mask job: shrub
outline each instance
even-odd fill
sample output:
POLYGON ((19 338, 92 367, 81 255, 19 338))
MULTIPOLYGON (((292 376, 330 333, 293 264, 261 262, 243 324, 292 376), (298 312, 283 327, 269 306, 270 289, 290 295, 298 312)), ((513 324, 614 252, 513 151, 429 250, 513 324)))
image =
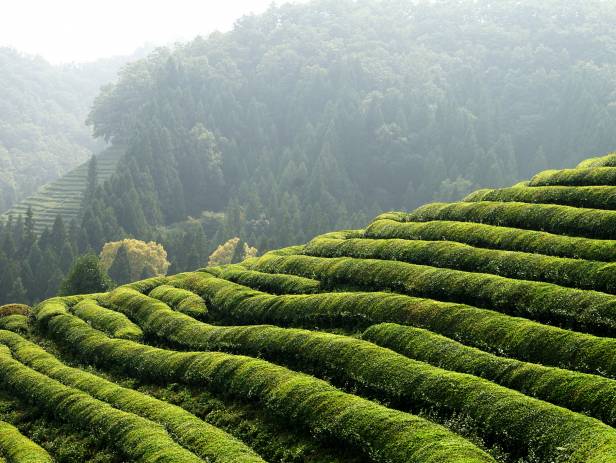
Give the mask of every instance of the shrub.
POLYGON ((244 324, 272 323, 285 326, 321 327, 325 328, 344 327, 354 330, 364 328, 376 323, 392 322, 425 328, 475 347, 524 360, 586 372, 590 372, 616 378, 616 339, 599 337, 558 328, 524 319, 466 305, 431 300, 384 292, 342 292, 307 295, 276 296, 263 293, 202 273, 195 273, 175 283, 196 292, 208 301, 211 313, 219 320, 244 324))
POLYGON ((8 423, 0 421, 0 453, 7 457, 10 462, 21 463, 52 463, 53 461, 51 457, 46 451, 36 444, 20 433, 18 429, 8 423))
MULTIPOLYGON (((447 461, 464 463, 493 461, 489 456, 462 438, 429 421, 406 413, 393 410, 364 399, 340 391, 323 381, 258 359, 214 352, 176 352, 143 345, 127 340, 111 339, 66 312, 62 314, 57 311, 60 301, 54 301, 55 316, 51 316, 44 303, 36 309, 47 313, 41 321, 54 339, 73 350, 85 360, 120 369, 126 373, 140 378, 193 384, 244 399, 258 402, 272 413, 307 427, 315 436, 335 439, 345 445, 360 448, 376 462, 447 461)), ((167 311, 179 318, 185 316, 166 307, 167 311)))
MULTIPOLYGON (((593 420, 531 398, 474 376, 451 372, 405 357, 360 339, 326 333, 269 326, 223 327, 208 325, 173 311, 163 304, 154 302, 149 298, 133 290, 119 289, 110 293, 109 299, 118 309, 131 314, 141 325, 145 332, 170 341, 185 348, 203 350, 230 350, 296 366, 303 370, 327 377, 337 377, 342 384, 352 383, 376 392, 378 397, 405 409, 417 410, 426 409, 469 416, 488 441, 495 439, 506 448, 512 450, 524 448, 529 454, 548 459, 562 447, 570 450, 572 460, 592 458, 593 452, 575 454, 574 449, 582 448, 581 443, 596 440, 593 446, 600 447, 604 441, 611 441, 612 450, 616 452, 616 431, 593 420), (542 416, 541 420, 527 420, 528 415, 542 416)), ((578 378, 564 384, 553 382, 548 386, 558 386, 553 395, 560 396, 574 392, 580 395, 580 404, 588 405, 595 390, 587 388, 589 384, 583 384, 578 373, 578 378)), ((612 383, 609 392, 616 391, 615 381, 598 378, 593 385, 612 383)), ((616 409, 613 405, 608 412, 610 417, 616 416, 616 409)), ((528 456, 523 450, 520 456, 528 456)))
POLYGON ((88 323, 93 327, 106 333, 113 337, 139 340, 143 335, 142 330, 124 315, 105 308, 98 305, 94 299, 85 299, 76 305, 70 310, 77 316, 88 323))
POLYGON ((391 289, 415 296, 467 303, 500 311, 514 315, 526 315, 534 319, 571 326, 596 333, 616 333, 616 296, 598 292, 566 288, 547 283, 519 280, 481 273, 466 272, 400 262, 370 259, 342 258, 325 258, 305 256, 282 256, 265 255, 251 267, 256 270, 275 273, 286 273, 319 279, 329 287, 342 283, 375 290, 391 289))
POLYGON ((189 291, 167 285, 160 285, 151 290, 148 296, 159 300, 170 306, 174 309, 187 315, 198 318, 206 315, 207 309, 205 302, 201 297, 189 291))
POLYGON ((553 186, 557 185, 562 186, 583 186, 606 185, 616 185, 616 170, 612 167, 592 167, 590 168, 582 168, 555 170, 549 170, 538 173, 529 181, 529 186, 553 186))
POLYGON ((31 308, 27 305, 23 304, 8 304, 6 305, 0 306, 0 317, 3 317, 11 315, 20 315, 29 316, 31 312, 31 308))
POLYGON ((442 368, 481 377, 506 387, 521 391, 528 395, 580 412, 588 414, 613 426, 616 422, 616 381, 598 376, 524 362, 499 356, 473 348, 427 330, 396 324, 378 324, 368 328, 361 337, 380 346, 386 347, 411 358, 438 366, 442 368))
POLYGON ((611 239, 616 238, 616 211, 577 208, 568 206, 511 202, 494 202, 482 201, 480 202, 436 203, 423 206, 408 214, 406 221, 417 221, 422 222, 436 220, 441 220, 485 223, 493 225, 544 231, 557 234, 594 238, 611 239))
POLYGON ((602 261, 616 261, 616 248, 612 240, 603 240, 564 236, 539 231, 525 230, 507 227, 482 224, 450 221, 404 222, 407 216, 395 216, 389 214, 380 219, 373 221, 365 231, 365 238, 389 238, 429 240, 435 241, 440 240, 455 241, 482 248, 517 251, 563 257, 602 261))
POLYGON ((0 346, 0 383, 4 390, 49 412, 64 421, 69 422, 74 426, 94 429, 102 439, 113 443, 129 458, 144 462, 158 462, 162 459, 175 462, 200 462, 201 460, 175 443, 161 426, 138 416, 118 410, 108 404, 95 399, 79 390, 65 386, 59 382, 33 370, 15 360, 6 346, 0 346))
POLYGON ((514 202, 536 203, 547 204, 556 204, 584 208, 589 208, 613 210, 616 209, 616 187, 606 186, 572 187, 562 186, 553 186, 549 187, 543 187, 521 188, 517 187, 489 190, 479 190, 467 196, 464 201, 468 202, 489 201, 514 202))
POLYGON ((576 167, 579 168, 602 167, 616 167, 616 153, 612 153, 610 154, 598 157, 590 158, 580 162, 576 167))
POLYGON ((226 433, 211 425, 204 422, 181 408, 156 399, 142 393, 121 387, 112 382, 75 368, 68 367, 41 348, 17 335, 0 331, 0 343, 7 346, 17 360, 40 373, 58 381, 65 385, 79 389, 98 399, 126 412, 145 417, 164 426, 179 442, 198 455, 208 461, 235 463, 264 462, 252 450, 226 433))
POLYGON ((292 275, 265 273, 247 269, 241 265, 231 265, 229 266, 207 269, 207 271, 221 278, 246 286, 263 291, 278 294, 307 294, 319 292, 320 287, 320 282, 316 280, 292 275))
POLYGON ((612 293, 616 291, 616 264, 584 260, 553 257, 537 254, 476 248, 468 245, 447 241, 433 241, 390 239, 329 239, 320 237, 311 241, 303 251, 307 255, 323 257, 346 257, 381 259, 400 261, 416 264, 474 272, 488 273, 511 278, 549 282, 560 285, 586 289, 593 289, 612 293))
POLYGON ((23 315, 16 314, 14 315, 10 315, 0 318, 0 329, 2 329, 17 332, 27 332, 29 329, 29 322, 28 317, 23 315))

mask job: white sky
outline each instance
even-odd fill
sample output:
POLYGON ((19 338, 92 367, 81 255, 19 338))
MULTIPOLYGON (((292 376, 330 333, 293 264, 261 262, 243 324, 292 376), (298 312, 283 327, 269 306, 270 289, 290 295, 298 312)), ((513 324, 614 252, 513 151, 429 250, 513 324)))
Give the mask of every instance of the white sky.
MULTIPOLYGON (((8 46, 29 54, 40 55, 52 63, 81 62, 117 55, 126 55, 145 44, 162 45, 177 41, 189 40, 198 35, 206 35, 215 30, 225 31, 231 28, 235 20, 245 14, 264 12, 273 0, 65 0, 0 0, 0 46, 8 46)), ((287 3, 287 0, 277 0, 277 4, 287 3)))

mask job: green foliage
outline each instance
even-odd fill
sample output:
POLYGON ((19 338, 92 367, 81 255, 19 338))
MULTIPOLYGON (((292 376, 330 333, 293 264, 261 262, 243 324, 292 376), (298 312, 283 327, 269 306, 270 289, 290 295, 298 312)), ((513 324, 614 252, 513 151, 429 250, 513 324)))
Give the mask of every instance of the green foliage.
POLYGON ((506 387, 521 391, 528 395, 595 417, 608 424, 613 426, 616 421, 616 380, 603 378, 598 376, 524 362, 514 359, 502 357, 473 348, 423 329, 395 324, 379 324, 369 327, 362 335, 362 339, 393 350, 411 358, 447 369, 484 378, 506 387))
POLYGON ((408 214, 406 220, 423 222, 437 220, 487 223, 491 225, 546 231, 550 233, 604 239, 611 239, 616 238, 616 211, 610 211, 594 209, 584 209, 567 206, 544 204, 532 204, 513 202, 506 203, 482 201, 481 202, 437 203, 425 205, 408 214))
POLYGON ((111 279, 103 270, 97 256, 93 254, 87 254, 76 259, 61 287, 61 294, 65 295, 76 294, 85 294, 103 292, 109 289, 112 285, 111 279))
POLYGON ((83 320, 87 322, 93 327, 106 333, 111 336, 116 338, 133 339, 137 340, 141 339, 143 333, 141 329, 124 315, 105 308, 98 305, 95 300, 89 299, 85 299, 80 302, 71 308, 71 312, 83 320))
POLYGON ((581 168, 557 170, 550 170, 539 173, 532 178, 528 184, 530 187, 543 186, 589 186, 616 185, 616 169, 612 167, 593 167, 591 168, 581 168))
POLYGON ((8 423, 0 421, 0 454, 6 456, 9 462, 20 463, 52 463, 53 461, 50 455, 39 446, 24 436, 13 426, 8 423))
POLYGON ((486 189, 477 191, 467 196, 464 200, 469 202, 488 201, 515 202, 555 204, 586 208, 604 209, 611 210, 616 209, 616 187, 606 186, 573 187, 565 186, 549 186, 547 187, 515 187, 492 190, 486 189))
POLYGON ((231 265, 229 266, 214 268, 208 268, 207 272, 211 273, 220 278, 263 291, 278 294, 307 294, 319 292, 320 288, 320 282, 316 280, 292 275, 265 273, 247 269, 240 265, 231 265))
POLYGON ((433 241, 390 239, 331 239, 319 237, 309 242, 304 249, 304 254, 320 257, 349 257, 367 259, 380 259, 406 262, 416 264, 474 272, 488 273, 515 279, 541 281, 575 288, 590 289, 612 293, 616 292, 616 264, 593 261, 552 257, 539 254, 483 249, 448 241, 433 241))
POLYGON ((113 262, 109 268, 108 273, 111 278, 115 283, 120 285, 128 283, 132 280, 130 274, 131 268, 128 256, 127 246, 123 245, 119 247, 113 262))
MULTIPOLYGON (((136 391, 121 387, 96 375, 65 366, 53 356, 34 344, 18 336, 0 331, 0 343, 8 346, 16 359, 33 369, 68 386, 76 388, 99 400, 106 402, 118 409, 144 417, 162 425, 187 448, 204 459, 222 463, 263 462, 254 452, 222 431, 204 422, 180 408, 136 391)), ((182 456, 178 451, 177 455, 182 456)))
POLYGON ((12 331, 17 332, 27 332, 29 329, 29 321, 27 316, 16 314, 0 317, 0 329, 12 331))
POLYGON ((477 223, 468 223, 444 220, 424 222, 406 222, 407 214, 403 213, 388 213, 380 216, 367 227, 364 235, 368 238, 402 239, 435 241, 442 240, 461 242, 478 248, 498 249, 564 257, 611 262, 616 260, 616 248, 611 240, 603 240, 557 235, 550 233, 477 223))
MULTIPOLYGON (((263 326, 237 327, 214 327, 169 310, 164 304, 157 303, 133 290, 119 288, 109 294, 109 301, 120 310, 133 316, 148 333, 191 349, 206 350, 229 349, 245 354, 262 356, 278 362, 283 361, 300 369, 328 377, 338 377, 343 384, 350 382, 378 392, 380 397, 402 408, 420 410, 424 408, 468 415, 477 422, 486 440, 496 439, 512 449, 525 449, 520 456, 535 455, 545 460, 563 447, 569 450, 561 455, 565 461, 588 460, 607 457, 616 451, 616 432, 609 438, 609 427, 557 407, 551 406, 476 377, 454 373, 409 359, 361 340, 331 334, 263 326), (541 420, 535 421, 526 419, 531 412, 541 416, 541 420), (603 451, 579 450, 586 448, 601 448, 604 444, 603 451), (596 439, 596 444, 589 445, 589 440, 596 439), (491 406, 497 401, 498 407, 491 406)), ((597 414, 599 407, 609 407, 602 399, 616 389, 616 382, 590 376, 586 384, 580 384, 585 375, 574 374, 567 385, 553 381, 545 387, 560 386, 553 394, 557 397, 571 393, 571 386, 575 386, 580 402, 576 408, 586 411, 600 385, 604 386, 603 393, 591 409, 597 414)), ((616 408, 613 404, 606 413, 611 422, 616 416, 616 408)), ((532 385, 526 384, 523 390, 532 389, 532 385)), ((562 373, 558 379, 566 379, 562 373)))
POLYGON ((580 162, 576 167, 579 168, 604 167, 616 167, 616 153, 611 153, 604 156, 586 159, 580 162))
POLYGON ((145 462, 159 461, 162 457, 175 462, 197 462, 201 460, 182 448, 171 439, 162 426, 130 413, 123 412, 76 389, 65 386, 61 383, 33 370, 13 358, 11 351, 3 345, 0 349, 0 385, 6 390, 21 398, 48 410, 65 421, 71 422, 75 427, 87 427, 96 429, 100 439, 111 441, 129 458, 145 462))
POLYGON ((204 300, 199 296, 186 290, 167 285, 160 285, 148 293, 150 297, 160 300, 174 309, 191 317, 200 318, 205 316, 207 312, 207 308, 204 300))
POLYGON ((256 270, 277 273, 286 273, 319 279, 328 287, 334 287, 339 284, 348 284, 372 290, 392 290, 415 296, 473 304, 517 316, 524 315, 537 320, 602 334, 616 333, 616 296, 598 292, 573 289, 546 283, 505 278, 485 273, 467 272, 401 262, 351 258, 325 258, 306 256, 281 256, 267 255, 251 265, 256 270))
MULTIPOLYGON (((131 375, 165 381, 181 382, 198 385, 257 402, 271 412, 304 425, 317 437, 336 439, 344 444, 360 448, 376 462, 406 462, 410 458, 416 461, 437 461, 446 459, 453 462, 493 461, 489 456, 458 436, 431 422, 409 414, 392 410, 359 397, 341 392, 325 382, 258 359, 213 352, 178 352, 148 347, 126 340, 111 339, 96 331, 80 320, 59 311, 62 301, 57 299, 50 310, 45 302, 37 308, 37 316, 54 339, 75 351, 82 359, 121 369, 131 375)), ((135 308, 144 296, 134 290, 119 288, 114 294, 127 298, 126 302, 135 308)), ((188 317, 148 298, 150 307, 155 305, 177 317, 188 317)))

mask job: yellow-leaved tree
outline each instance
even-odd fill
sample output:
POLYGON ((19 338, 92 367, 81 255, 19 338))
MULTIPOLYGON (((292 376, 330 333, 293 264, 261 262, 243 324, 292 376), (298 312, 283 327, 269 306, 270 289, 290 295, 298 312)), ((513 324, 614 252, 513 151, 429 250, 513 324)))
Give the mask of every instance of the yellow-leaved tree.
POLYGON ((122 284, 153 276, 165 275, 168 269, 170 264, 167 258, 167 253, 161 244, 152 241, 146 242, 134 239, 126 239, 119 241, 109 242, 104 245, 100 254, 101 264, 103 268, 118 284, 122 284))
POLYGON ((248 258, 257 256, 258 252, 257 248, 249 246, 247 243, 240 243, 240 238, 234 237, 223 244, 219 245, 215 251, 209 256, 208 266, 217 266, 240 262, 248 258))

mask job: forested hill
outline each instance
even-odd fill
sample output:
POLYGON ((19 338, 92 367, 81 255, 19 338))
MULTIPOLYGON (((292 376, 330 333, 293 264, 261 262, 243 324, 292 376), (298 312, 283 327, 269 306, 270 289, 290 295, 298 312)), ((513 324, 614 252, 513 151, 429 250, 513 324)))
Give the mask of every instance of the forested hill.
POLYGON ((557 167, 577 162, 581 157, 608 152, 616 146, 616 28, 616 3, 599 1, 476 1, 446 0, 437 2, 323 0, 274 8, 262 15, 242 18, 231 32, 197 39, 173 50, 160 51, 126 68, 118 83, 100 94, 89 117, 96 134, 128 147, 128 156, 114 182, 99 196, 85 228, 93 233, 104 224, 118 224, 107 232, 147 236, 153 225, 174 223, 207 210, 227 212, 227 229, 263 250, 292 243, 330 229, 357 226, 382 209, 409 209, 428 201, 453 199, 477 187, 508 185, 548 166, 557 167))
POLYGON ((120 67, 128 60, 145 56, 143 51, 138 51, 131 57, 117 57, 86 64, 53 66, 41 58, 24 55, 8 48, 0 48, 0 213, 4 211, 18 200, 32 193, 42 185, 58 177, 87 159, 104 145, 92 138, 91 131, 84 123, 91 105, 101 86, 114 80, 120 67))

